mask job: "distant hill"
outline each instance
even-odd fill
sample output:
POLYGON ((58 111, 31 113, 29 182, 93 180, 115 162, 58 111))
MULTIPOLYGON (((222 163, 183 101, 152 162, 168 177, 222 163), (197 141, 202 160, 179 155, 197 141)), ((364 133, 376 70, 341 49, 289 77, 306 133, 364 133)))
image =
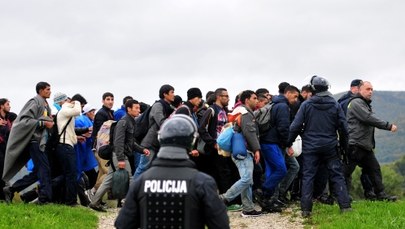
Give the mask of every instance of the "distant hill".
MULTIPOLYGON (((395 123, 398 127, 398 131, 395 133, 388 131, 376 129, 376 154, 377 158, 380 163, 390 163, 397 160, 405 154, 405 91, 374 91, 372 100, 373 100, 371 104, 376 115, 382 119, 390 122, 391 123, 395 123)), ((334 97, 336 99, 340 98, 344 93, 334 94, 334 97)))

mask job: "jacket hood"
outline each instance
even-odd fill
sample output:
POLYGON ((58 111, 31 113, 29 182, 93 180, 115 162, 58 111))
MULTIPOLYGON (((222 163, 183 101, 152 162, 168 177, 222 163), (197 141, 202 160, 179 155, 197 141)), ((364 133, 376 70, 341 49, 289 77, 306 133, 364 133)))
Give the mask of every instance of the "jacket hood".
POLYGON ((350 91, 347 92, 347 93, 341 96, 338 100, 339 103, 341 103, 341 102, 346 100, 354 96, 352 92, 350 91))
POLYGON ((318 95, 319 93, 310 98, 309 101, 309 102, 315 109, 320 110, 327 110, 331 108, 336 106, 336 102, 334 98, 332 97, 327 95, 323 96, 318 95))
POLYGON ((277 95, 279 96, 275 96, 272 100, 273 103, 287 103, 288 105, 288 101, 287 98, 283 95, 277 95))

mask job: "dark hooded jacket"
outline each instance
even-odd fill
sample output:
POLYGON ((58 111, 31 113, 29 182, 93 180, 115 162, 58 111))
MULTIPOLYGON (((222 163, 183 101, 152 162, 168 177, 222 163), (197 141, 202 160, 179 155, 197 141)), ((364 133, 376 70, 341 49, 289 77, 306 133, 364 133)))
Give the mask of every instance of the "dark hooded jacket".
POLYGON ((351 98, 352 98, 356 95, 354 94, 350 91, 349 91, 341 97, 339 98, 338 102, 342 108, 343 111, 346 116, 347 113, 347 107, 351 98))
POLYGON ((204 229, 206 224, 208 228, 213 228, 224 229, 229 228, 229 219, 227 215, 226 208, 217 193, 217 188, 213 178, 195 169, 194 163, 188 159, 182 160, 173 160, 158 158, 153 161, 150 169, 144 173, 133 182, 127 195, 125 204, 118 216, 115 223, 115 228, 155 228, 163 225, 162 223, 168 221, 165 225, 169 228, 175 228, 204 229), (176 184, 184 184, 181 189, 174 184, 176 184), (169 210, 171 209, 170 213, 165 212, 169 210), (149 184, 156 184, 155 186, 149 184))
POLYGON ((297 136, 301 133, 302 139, 303 153, 312 153, 329 151, 334 149, 338 143, 338 137, 337 132, 340 132, 340 137, 345 144, 347 144, 347 138, 348 134, 347 127, 347 123, 342 109, 329 92, 322 92, 313 96, 307 101, 303 102, 293 122, 290 127, 289 143, 292 143, 297 136))
POLYGON ((263 135, 260 139, 260 143, 265 144, 278 144, 282 149, 288 146, 289 127, 291 122, 290 119, 290 109, 289 104, 287 98, 283 95, 278 95, 273 100, 274 105, 271 111, 271 117, 270 121, 271 123, 271 127, 269 131, 263 135))

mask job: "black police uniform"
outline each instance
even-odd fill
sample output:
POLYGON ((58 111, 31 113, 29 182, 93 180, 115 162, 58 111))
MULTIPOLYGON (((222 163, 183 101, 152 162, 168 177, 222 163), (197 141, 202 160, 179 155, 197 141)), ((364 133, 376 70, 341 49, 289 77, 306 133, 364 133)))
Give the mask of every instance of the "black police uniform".
POLYGON ((197 126, 191 118, 182 114, 175 114, 161 126, 158 137, 161 147, 150 169, 145 172, 135 180, 131 186, 126 198, 124 206, 121 210, 115 223, 116 228, 166 228, 189 229, 204 229, 205 227, 223 229, 229 228, 229 220, 225 204, 219 198, 215 181, 212 177, 195 169, 195 164, 189 158, 187 154, 192 148, 198 135, 197 132, 197 126))
POLYGON ((188 159, 184 160, 171 160, 158 158, 152 162, 152 167, 139 177, 132 185, 128 193, 124 206, 121 211, 114 225, 118 228, 186 228, 195 229, 202 228, 206 225, 210 228, 229 228, 229 221, 225 205, 218 199, 217 188, 214 179, 206 174, 197 171, 194 167, 194 163, 188 159))

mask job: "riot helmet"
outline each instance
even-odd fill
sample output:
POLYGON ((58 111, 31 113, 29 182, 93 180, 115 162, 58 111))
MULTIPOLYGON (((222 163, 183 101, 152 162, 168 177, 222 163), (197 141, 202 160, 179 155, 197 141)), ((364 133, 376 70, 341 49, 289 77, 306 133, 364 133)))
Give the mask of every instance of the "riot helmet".
POLYGON ((329 89, 330 85, 328 81, 325 78, 315 75, 311 78, 310 82, 312 89, 316 92, 320 92, 327 91, 329 89))
POLYGON ((158 139, 160 143, 161 147, 157 156, 161 158, 176 159, 187 159, 188 157, 187 153, 192 150, 196 140, 198 136, 198 131, 197 127, 195 123, 189 116, 182 114, 175 114, 165 121, 161 127, 158 133, 158 139))

